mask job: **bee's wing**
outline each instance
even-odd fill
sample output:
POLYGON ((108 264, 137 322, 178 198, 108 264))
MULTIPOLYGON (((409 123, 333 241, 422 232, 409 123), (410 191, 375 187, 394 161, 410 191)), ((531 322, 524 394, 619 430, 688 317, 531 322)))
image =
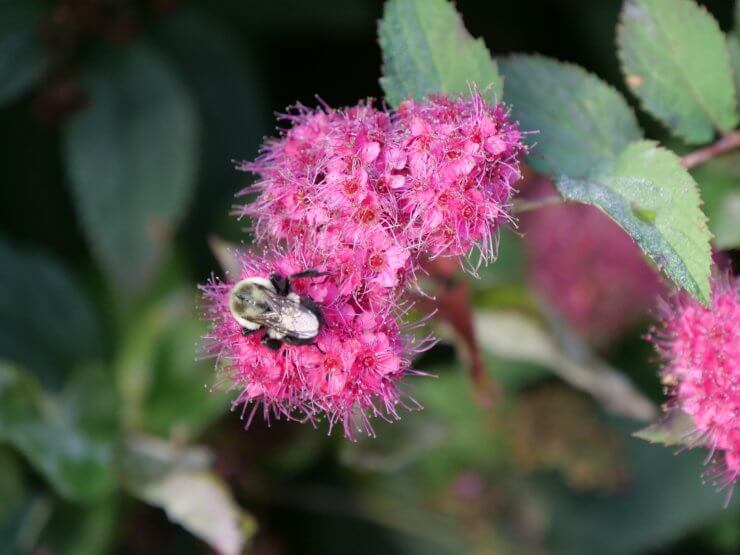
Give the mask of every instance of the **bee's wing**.
POLYGON ((271 328, 280 333, 287 334, 290 330, 286 325, 285 319, 284 315, 292 311, 295 304, 293 301, 279 295, 272 291, 265 288, 262 290, 264 294, 264 299, 269 308, 262 313, 249 318, 251 320, 260 325, 271 328))
POLYGON ((250 314, 249 319, 257 324, 271 327, 278 323, 280 319, 280 314, 283 304, 283 299, 274 292, 264 288, 259 288, 263 296, 260 300, 260 308, 264 307, 261 313, 255 314, 250 314))
POLYGON ((270 291, 265 291, 267 304, 269 308, 256 322, 269 327, 281 334, 288 335, 298 338, 309 339, 316 336, 318 332, 319 322, 315 315, 297 302, 270 291))

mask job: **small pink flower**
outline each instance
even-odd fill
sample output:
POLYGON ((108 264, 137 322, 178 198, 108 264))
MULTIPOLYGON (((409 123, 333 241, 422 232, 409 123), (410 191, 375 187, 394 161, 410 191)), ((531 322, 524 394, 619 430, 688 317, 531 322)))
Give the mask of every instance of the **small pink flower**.
POLYGON ((370 283, 376 282, 383 287, 396 287, 399 283, 399 272, 406 264, 410 256, 409 250, 402 247, 396 238, 389 234, 380 232, 372 235, 369 240, 365 265, 370 283))
POLYGON ((716 476, 723 485, 733 485, 740 477, 740 278, 713 278, 711 307, 707 308, 684 293, 665 306, 662 325, 651 337, 665 361, 663 372, 664 382, 672 386, 673 404, 692 418, 699 439, 711 448, 714 455, 716 476))
POLYGON ((306 374, 306 380, 311 391, 315 394, 332 396, 341 394, 345 387, 359 347, 356 340, 352 339, 343 340, 335 335, 327 335, 317 343, 317 349, 305 349, 298 353, 298 359, 306 374))
POLYGON ((376 333, 366 333, 361 336, 360 342, 362 346, 357 355, 355 364, 359 367, 359 372, 366 372, 381 377, 397 373, 401 365, 401 360, 392 347, 387 335, 381 331, 376 333))

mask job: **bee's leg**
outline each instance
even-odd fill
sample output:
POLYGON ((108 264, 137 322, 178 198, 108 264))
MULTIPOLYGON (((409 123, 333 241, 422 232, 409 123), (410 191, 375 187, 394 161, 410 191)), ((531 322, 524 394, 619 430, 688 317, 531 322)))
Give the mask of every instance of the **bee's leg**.
POLYGON ((241 335, 245 337, 260 330, 262 328, 249 329, 245 327, 241 327, 241 335))
POLYGON ((272 273, 270 277, 270 281, 275 288, 276 292, 280 295, 287 296, 290 291, 290 286, 289 279, 286 277, 276 273, 272 273))
POLYGON ((275 351, 279 350, 280 346, 281 346, 282 342, 281 340, 272 338, 265 334, 261 340, 264 345, 270 349, 275 351))
POLYGON ((314 269, 309 269, 301 272, 295 273, 288 277, 293 278, 304 278, 317 277, 329 275, 329 272, 320 272, 314 269))
POLYGON ((287 335, 282 340, 287 344, 295 346, 300 346, 314 344, 315 342, 315 338, 306 339, 304 338, 297 338, 287 335))

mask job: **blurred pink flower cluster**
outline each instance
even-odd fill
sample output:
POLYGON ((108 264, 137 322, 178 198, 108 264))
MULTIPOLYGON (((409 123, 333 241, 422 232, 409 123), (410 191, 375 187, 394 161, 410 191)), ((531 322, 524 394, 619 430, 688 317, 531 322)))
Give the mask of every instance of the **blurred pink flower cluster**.
POLYGON ((696 430, 697 442, 708 446, 716 456, 715 476, 724 484, 734 484, 740 477, 740 277, 713 279, 711 307, 707 308, 685 294, 678 296, 672 304, 665 303, 662 327, 654 332, 652 338, 664 360, 663 381, 671 387, 674 405, 692 418, 696 430))
MULTIPOLYGON (((524 232, 524 244, 528 260, 529 277, 535 290, 579 333, 597 345, 603 346, 616 339, 633 324, 645 318, 658 297, 665 292, 658 271, 648 263, 633 239, 612 220, 595 207, 574 203, 547 207, 522 216, 520 229, 524 232)), ((529 198, 538 198, 555 194, 554 187, 543 177, 529 184, 525 192, 529 198)))
POLYGON ((238 168, 258 175, 258 180, 239 195, 257 197, 237 209, 237 215, 251 218, 261 255, 240 254, 241 273, 225 283, 213 280, 203 287, 213 325, 207 346, 241 394, 234 403, 261 407, 265 415, 313 421, 325 414, 331 425, 341 422, 348 438, 358 429, 372 433, 369 416, 397 418, 396 404, 402 402, 398 387, 414 353, 428 346, 427 340, 413 341, 400 322, 405 310, 402 292, 414 284, 422 257, 465 256, 477 245, 485 261, 493 257, 495 229, 507 218, 513 183, 520 177, 518 159, 524 149, 519 132, 502 106, 491 106, 475 91, 469 99, 434 96, 423 102, 405 101, 392 114, 363 103, 345 110, 300 108, 285 117, 292 126, 278 139, 267 142, 258 160, 238 164, 238 168), (228 293, 234 282, 247 277, 290 274, 312 268, 327 275, 293 280, 293 288, 320 305, 325 321, 314 345, 283 345, 275 352, 264 347, 257 334, 243 337, 228 308, 228 293))

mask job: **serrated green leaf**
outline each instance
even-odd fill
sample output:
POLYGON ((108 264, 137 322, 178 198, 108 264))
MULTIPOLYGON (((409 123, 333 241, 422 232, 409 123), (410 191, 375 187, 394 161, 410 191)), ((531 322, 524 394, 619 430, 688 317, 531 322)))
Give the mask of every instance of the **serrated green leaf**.
POLYGON ((633 434, 636 437, 654 443, 659 443, 668 446, 672 446, 681 445, 694 447, 700 445, 697 441, 696 427, 689 415, 677 409, 673 409, 662 417, 660 421, 638 431, 633 434))
POLYGON ((48 54, 43 48, 36 29, 42 6, 33 0, 7 0, 0 5, 0 104, 10 101, 27 91, 40 77, 47 67, 48 61, 48 54))
POLYGON ((530 153, 528 163, 538 171, 557 177, 563 174, 574 177, 588 175, 597 168, 617 158, 629 143, 641 138, 642 134, 632 110, 618 91, 578 66, 535 55, 515 55, 499 60, 506 87, 505 99, 512 107, 512 113, 524 131, 535 131, 528 139, 537 146, 530 153))
POLYGON ((82 361, 95 359, 101 352, 98 325, 89 301, 67 273, 55 260, 40 253, 18 250, 0 240, 0 338, 0 358, 15 362, 34 372, 45 385, 58 387, 63 380, 65 372, 82 361))
POLYGON ((432 93, 467 94, 474 83, 490 100, 500 99, 502 94, 502 82, 495 62, 481 39, 473 39, 465 28, 461 18, 451 3, 446 0, 388 0, 385 5, 384 15, 379 25, 379 40, 383 55, 383 76, 380 81, 389 103, 396 108, 405 98, 412 97, 419 100, 432 93))
POLYGON ((84 230, 96 256, 114 283, 122 289, 133 290, 143 285, 156 269, 191 196, 198 161, 196 109, 193 101, 167 61, 153 48, 145 44, 137 44, 120 51, 108 51, 85 71, 84 82, 92 102, 70 122, 64 132, 64 151, 67 170, 84 230))
POLYGON ((245 545, 256 531, 257 525, 255 519, 237 505, 225 483, 207 467, 210 461, 202 448, 179 449, 166 442, 152 438, 141 437, 128 442, 124 454, 123 479, 133 494, 150 504, 164 509, 170 520, 184 528, 224 555, 238 555, 242 553, 245 545))
POLYGON ((647 111, 660 120, 678 136, 693 144, 705 143, 711 140, 717 130, 725 131, 733 129, 738 121, 735 104, 735 95, 726 43, 717 23, 707 11, 692 0, 626 0, 623 7, 618 32, 619 55, 627 85, 640 100, 647 111))
POLYGON ((740 154, 732 153, 709 161, 692 171, 693 175, 701 190, 701 195, 704 202, 704 210, 709 220, 709 227, 713 234, 715 246, 722 250, 740 248, 740 154))
POLYGON ((597 206, 618 223, 669 278, 705 304, 709 302, 709 279, 711 260, 709 240, 710 236, 705 217, 700 208, 701 202, 696 184, 690 174, 682 167, 677 156, 649 141, 640 141, 631 144, 619 157, 610 169, 586 179, 561 178, 555 183, 563 198, 597 206), (654 214, 654 220, 639 217, 646 211, 654 214))
MULTIPOLYGON (((112 429, 96 419, 102 417, 100 412, 87 413, 89 395, 99 396, 109 410, 115 410, 114 400, 98 385, 84 397, 87 403, 80 403, 79 397, 50 396, 44 393, 31 375, 7 363, 0 363, 0 441, 7 442, 19 450, 37 471, 45 477, 58 493, 70 500, 83 501, 98 499, 112 491, 117 483, 113 468, 113 444, 112 429)), ((84 381, 89 379, 86 375, 79 378, 84 381)), ((73 384, 72 391, 79 386, 73 384)))

